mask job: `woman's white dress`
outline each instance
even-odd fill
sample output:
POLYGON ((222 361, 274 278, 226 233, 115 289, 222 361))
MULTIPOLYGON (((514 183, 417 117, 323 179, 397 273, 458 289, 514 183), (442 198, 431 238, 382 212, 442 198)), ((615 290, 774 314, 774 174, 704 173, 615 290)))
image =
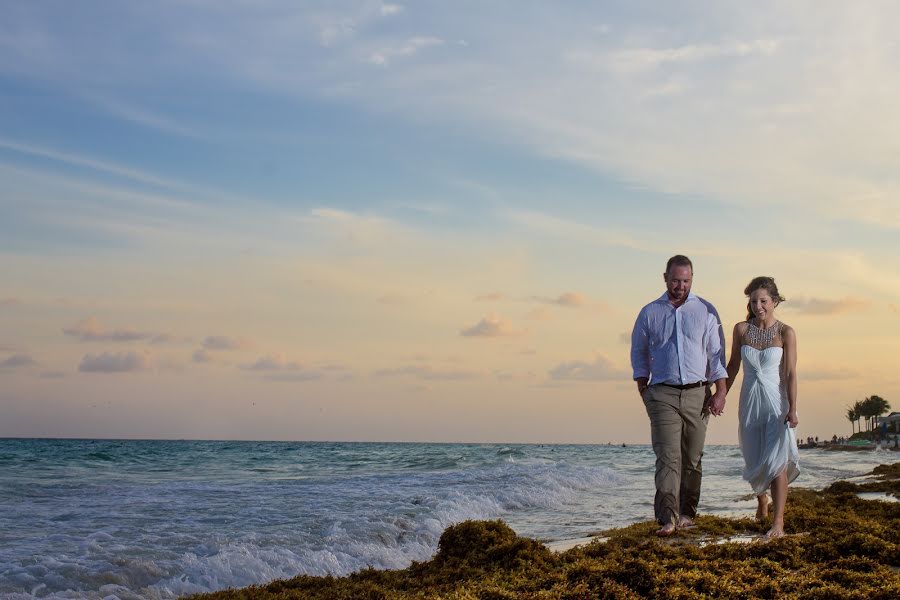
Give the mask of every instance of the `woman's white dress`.
POLYGON ((799 475, 799 456, 794 430, 785 421, 789 406, 786 389, 781 380, 782 346, 772 346, 760 349, 748 344, 743 344, 741 350, 744 375, 740 398, 739 415, 739 440, 745 463, 743 476, 750 484, 757 495, 763 494, 777 475, 786 470, 789 483, 799 475))

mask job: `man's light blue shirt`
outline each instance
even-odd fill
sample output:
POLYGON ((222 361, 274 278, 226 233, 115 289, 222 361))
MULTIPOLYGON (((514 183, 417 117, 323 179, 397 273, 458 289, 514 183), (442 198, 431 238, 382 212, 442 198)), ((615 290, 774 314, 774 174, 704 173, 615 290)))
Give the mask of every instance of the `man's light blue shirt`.
POLYGON ((665 383, 682 385, 727 378, 724 356, 724 336, 719 316, 712 304, 691 293, 683 304, 676 309, 670 302, 665 292, 660 298, 644 306, 637 317, 632 334, 631 359, 634 379, 649 378, 651 384, 665 383))

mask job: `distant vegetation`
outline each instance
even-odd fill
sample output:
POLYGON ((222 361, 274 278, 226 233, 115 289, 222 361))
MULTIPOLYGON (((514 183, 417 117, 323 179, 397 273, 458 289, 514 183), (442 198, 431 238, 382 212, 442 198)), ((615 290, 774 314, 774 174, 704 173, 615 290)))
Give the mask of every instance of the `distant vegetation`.
POLYGON ((866 431, 869 432, 875 427, 875 419, 891 409, 890 404, 880 396, 872 395, 847 407, 846 418, 850 421, 854 435, 858 426, 860 434, 863 430, 858 420, 865 419, 866 431))

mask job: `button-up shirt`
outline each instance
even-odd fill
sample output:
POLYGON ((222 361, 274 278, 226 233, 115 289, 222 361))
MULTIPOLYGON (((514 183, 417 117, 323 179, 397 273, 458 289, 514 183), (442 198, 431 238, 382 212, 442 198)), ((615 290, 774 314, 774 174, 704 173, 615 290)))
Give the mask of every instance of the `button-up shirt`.
POLYGON ((691 293, 683 304, 676 308, 670 302, 667 294, 643 307, 636 320, 632 334, 631 359, 634 379, 649 378, 651 384, 666 383, 681 385, 727 378, 724 357, 724 335, 718 313, 712 304, 691 293))

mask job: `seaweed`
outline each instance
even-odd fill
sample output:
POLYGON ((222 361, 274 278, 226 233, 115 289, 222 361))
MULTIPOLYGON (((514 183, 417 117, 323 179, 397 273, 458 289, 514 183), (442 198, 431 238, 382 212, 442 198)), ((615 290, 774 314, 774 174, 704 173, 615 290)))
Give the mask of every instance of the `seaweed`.
POLYGON ((736 536, 759 538, 767 526, 749 518, 735 519, 701 515, 696 521, 697 527, 661 541, 653 535, 656 525, 649 521, 602 533, 607 538, 556 555, 538 541, 519 536, 502 521, 468 521, 450 527, 442 534, 435 558, 394 572, 366 569, 343 578, 302 576, 269 584, 194 596, 197 600, 254 599, 442 599, 465 600, 558 599, 572 600, 593 599, 798 598, 846 600, 900 598, 900 503, 865 500, 855 495, 875 484, 897 490, 900 485, 900 463, 878 467, 871 473, 877 480, 859 484, 839 481, 821 492, 791 488, 786 514, 786 538, 742 544, 728 541, 736 536))

